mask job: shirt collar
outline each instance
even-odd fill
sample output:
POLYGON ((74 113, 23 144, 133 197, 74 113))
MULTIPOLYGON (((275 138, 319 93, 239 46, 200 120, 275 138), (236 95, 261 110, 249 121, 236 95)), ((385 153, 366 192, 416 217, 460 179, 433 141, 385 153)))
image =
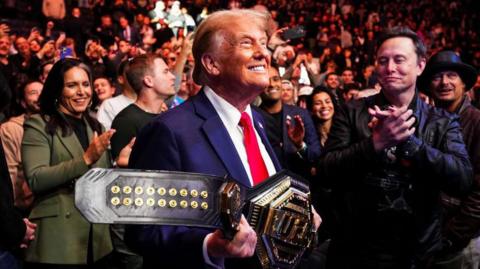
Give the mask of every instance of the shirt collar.
MULTIPOLYGON (((207 86, 204 86, 204 92, 206 96, 212 104, 213 106, 224 123, 229 125, 233 127, 238 125, 240 121, 241 116, 241 112, 235 107, 227 101, 222 97, 215 93, 214 90, 207 86)), ((252 113, 250 105, 248 105, 245 110, 252 120, 252 113)))

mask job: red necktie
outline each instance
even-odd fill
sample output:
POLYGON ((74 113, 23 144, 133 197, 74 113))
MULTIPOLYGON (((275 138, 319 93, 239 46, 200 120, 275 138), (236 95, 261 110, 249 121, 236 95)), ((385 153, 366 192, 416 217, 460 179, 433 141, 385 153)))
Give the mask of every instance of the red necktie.
POLYGON ((250 167, 250 171, 252 176, 253 184, 256 185, 260 183, 269 176, 265 163, 261 155, 260 150, 254 128, 251 120, 249 115, 245 112, 241 113, 240 125, 243 129, 244 139, 244 143, 247 155, 248 162, 250 167))

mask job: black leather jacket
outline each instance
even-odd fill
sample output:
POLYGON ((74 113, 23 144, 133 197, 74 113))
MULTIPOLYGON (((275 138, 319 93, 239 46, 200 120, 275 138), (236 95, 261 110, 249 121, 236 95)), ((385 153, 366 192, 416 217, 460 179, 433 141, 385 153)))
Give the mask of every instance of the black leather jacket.
POLYGON ((376 105, 384 108, 388 103, 382 93, 367 98, 350 102, 341 110, 335 112, 334 120, 319 168, 321 179, 326 181, 332 187, 337 219, 337 231, 332 243, 332 261, 336 268, 367 268, 371 267, 388 268, 412 268, 423 267, 430 258, 440 247, 441 210, 439 195, 441 191, 454 195, 461 195, 469 189, 472 181, 472 169, 459 126, 458 117, 443 110, 431 107, 416 96, 410 105, 416 119, 416 133, 405 142, 388 152, 375 153, 370 129, 368 125, 371 119, 367 108, 376 105))
POLYGON ((444 235, 450 244, 445 245, 450 248, 444 251, 448 253, 454 253, 461 250, 468 244, 471 239, 480 235, 480 110, 471 105, 471 101, 466 95, 458 111, 460 118, 460 123, 464 139, 471 161, 474 173, 474 180, 471 189, 466 197, 452 197, 445 195, 441 196, 446 210, 445 227, 444 235))

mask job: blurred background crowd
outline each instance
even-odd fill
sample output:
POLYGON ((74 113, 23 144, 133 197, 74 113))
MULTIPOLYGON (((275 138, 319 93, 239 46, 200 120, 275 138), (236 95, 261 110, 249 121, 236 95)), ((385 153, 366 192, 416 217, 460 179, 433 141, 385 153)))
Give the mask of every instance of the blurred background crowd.
MULTIPOLYGON (((309 92, 311 87, 319 85, 352 89, 352 93, 366 89, 375 89, 376 81, 374 70, 375 39, 382 29, 398 25, 405 25, 417 32, 427 46, 429 55, 444 49, 456 51, 465 63, 480 69, 479 28, 475 26, 479 16, 478 7, 473 0, 459 1, 357 1, 353 0, 325 1, 209 1, 97 0, 76 1, 68 0, 46 0, 42 1, 6 0, 0 3, 1 20, 0 35, 0 69, 15 93, 25 79, 44 80, 52 63, 57 59, 69 56, 79 57, 93 69, 93 78, 104 77, 117 89, 113 95, 119 94, 121 90, 117 82, 117 68, 121 61, 146 52, 153 52, 162 57, 177 76, 176 87, 182 99, 195 94, 196 88, 189 73, 193 64, 187 37, 210 12, 220 9, 240 7, 252 7, 270 12, 278 28, 301 26, 305 29, 305 37, 293 40, 275 49, 273 59, 278 65, 284 88, 293 90, 291 102, 298 101, 298 96, 309 92), (325 79, 328 73, 336 74, 332 79, 325 79)), ((13 103, 9 115, 18 114, 13 103)), ((98 103, 112 95, 106 94, 99 97, 98 103)))

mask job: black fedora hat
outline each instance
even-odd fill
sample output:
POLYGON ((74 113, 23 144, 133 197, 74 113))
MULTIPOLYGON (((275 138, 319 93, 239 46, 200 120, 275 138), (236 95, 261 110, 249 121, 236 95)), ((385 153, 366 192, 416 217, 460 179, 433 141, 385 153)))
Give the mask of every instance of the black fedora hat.
POLYGON ((418 86, 421 91, 429 92, 428 88, 432 78, 436 73, 448 70, 455 71, 458 73, 462 80, 465 84, 465 90, 467 91, 472 88, 476 81, 477 77, 477 72, 475 68, 469 65, 462 62, 460 57, 456 53, 452 51, 440 51, 434 55, 429 59, 427 63, 424 71, 418 80, 418 86))

